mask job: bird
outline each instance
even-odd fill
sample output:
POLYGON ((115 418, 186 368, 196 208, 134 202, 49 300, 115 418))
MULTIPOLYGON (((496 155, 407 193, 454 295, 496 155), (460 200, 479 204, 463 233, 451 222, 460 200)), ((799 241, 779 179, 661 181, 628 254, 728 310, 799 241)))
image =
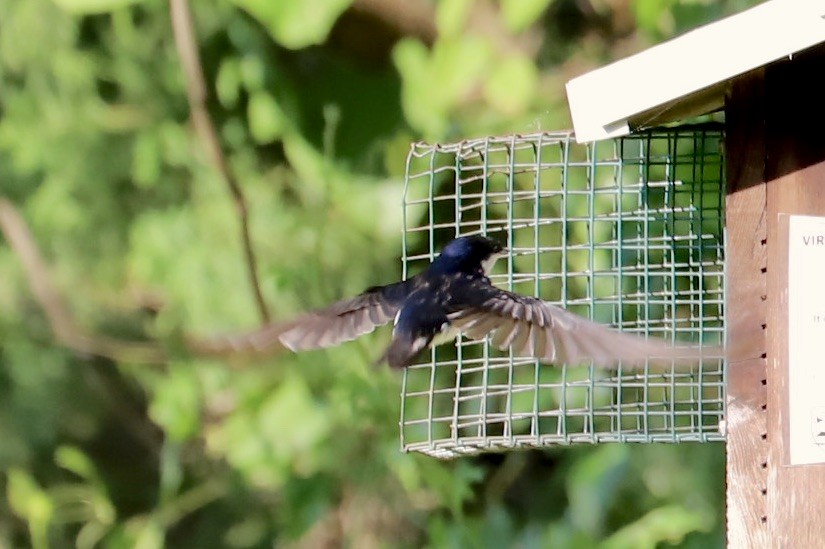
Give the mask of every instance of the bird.
POLYGON ((330 347, 358 338, 393 320, 392 340, 377 362, 386 362, 395 370, 413 365, 424 350, 450 341, 459 333, 476 340, 489 337, 492 346, 505 351, 512 349, 514 355, 534 358, 544 364, 576 366, 589 360, 598 366, 607 368, 679 365, 691 366, 704 360, 722 357, 721 349, 674 345, 667 341, 619 331, 584 318, 542 299, 500 289, 492 284, 489 275, 496 261, 510 252, 497 241, 482 235, 470 235, 452 239, 425 270, 409 279, 387 285, 371 287, 355 297, 338 301, 326 307, 305 313, 290 321, 269 325, 253 334, 237 339, 237 346, 262 350, 270 347, 275 339, 294 352, 330 347))

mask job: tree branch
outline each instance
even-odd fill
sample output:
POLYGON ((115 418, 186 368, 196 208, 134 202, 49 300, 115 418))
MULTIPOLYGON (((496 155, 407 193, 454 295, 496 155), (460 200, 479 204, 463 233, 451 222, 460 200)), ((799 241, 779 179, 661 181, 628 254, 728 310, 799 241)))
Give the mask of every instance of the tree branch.
POLYGON ((0 196, 0 228, 7 241, 20 260, 35 298, 42 307, 58 342, 79 353, 100 356, 119 361, 151 363, 159 363, 166 360, 166 354, 162 348, 150 343, 121 341, 103 336, 91 336, 79 328, 56 288, 49 274, 48 268, 25 221, 13 205, 0 196))
POLYGON ((249 280, 262 324, 269 322, 270 316, 262 292, 257 270, 257 262, 250 235, 248 207, 240 185, 230 169, 214 124, 206 108, 207 90, 199 56, 190 7, 187 0, 170 0, 170 8, 174 37, 186 81, 187 94, 193 125, 196 133, 206 150, 211 161, 224 180, 233 199, 236 211, 240 221, 241 237, 248 273, 249 280))
MULTIPOLYGON (((0 196, 0 231, 20 261, 34 297, 43 310, 57 342, 81 354, 100 356, 115 361, 158 364, 168 360, 169 354, 162 345, 152 342, 137 342, 121 340, 99 335, 92 335, 80 328, 50 276, 50 270, 40 251, 34 238, 25 221, 12 203, 0 196)), ((206 338, 185 334, 183 344, 185 351, 194 356, 224 359, 247 359, 266 358, 282 351, 283 347, 277 338, 280 329, 280 325, 268 324, 259 329, 243 333, 219 334, 206 338)))

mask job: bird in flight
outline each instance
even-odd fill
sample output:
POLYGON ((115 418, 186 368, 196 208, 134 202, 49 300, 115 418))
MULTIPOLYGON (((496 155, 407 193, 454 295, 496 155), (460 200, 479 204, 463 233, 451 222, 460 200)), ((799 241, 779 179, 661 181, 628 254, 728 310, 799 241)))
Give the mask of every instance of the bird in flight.
POLYGON ((721 357, 719 350, 673 345, 665 341, 621 332, 583 318, 543 300, 503 290, 493 286, 488 276, 496 260, 509 253, 499 242, 483 236, 476 235, 457 238, 448 243, 426 270, 404 281, 370 288, 354 298, 339 301, 327 307, 306 313, 287 323, 271 325, 246 338, 244 343, 258 349, 269 348, 275 339, 294 352, 334 346, 374 331, 377 327, 394 321, 392 340, 380 359, 396 369, 412 365, 424 349, 452 340, 459 332, 472 339, 482 339, 490 335, 492 345, 501 350, 512 349, 516 356, 534 357, 543 363, 574 366, 590 359, 600 367, 641 367, 647 364, 665 364, 693 365, 703 360, 721 357))

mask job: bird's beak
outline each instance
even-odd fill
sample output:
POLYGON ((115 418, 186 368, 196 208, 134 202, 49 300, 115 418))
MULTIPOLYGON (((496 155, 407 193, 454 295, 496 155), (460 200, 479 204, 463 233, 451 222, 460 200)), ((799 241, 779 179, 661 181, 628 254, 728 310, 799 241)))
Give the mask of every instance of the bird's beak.
POLYGON ((505 257, 509 255, 510 254, 510 250, 507 248, 502 248, 497 254, 498 257, 505 257))

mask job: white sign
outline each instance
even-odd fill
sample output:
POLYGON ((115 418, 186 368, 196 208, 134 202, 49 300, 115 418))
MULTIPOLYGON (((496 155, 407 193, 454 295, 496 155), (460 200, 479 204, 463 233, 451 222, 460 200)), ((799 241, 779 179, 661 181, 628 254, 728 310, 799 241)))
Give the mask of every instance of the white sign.
POLYGON ((790 465, 825 463, 825 217, 789 216, 788 335, 789 360, 788 384, 790 465))

